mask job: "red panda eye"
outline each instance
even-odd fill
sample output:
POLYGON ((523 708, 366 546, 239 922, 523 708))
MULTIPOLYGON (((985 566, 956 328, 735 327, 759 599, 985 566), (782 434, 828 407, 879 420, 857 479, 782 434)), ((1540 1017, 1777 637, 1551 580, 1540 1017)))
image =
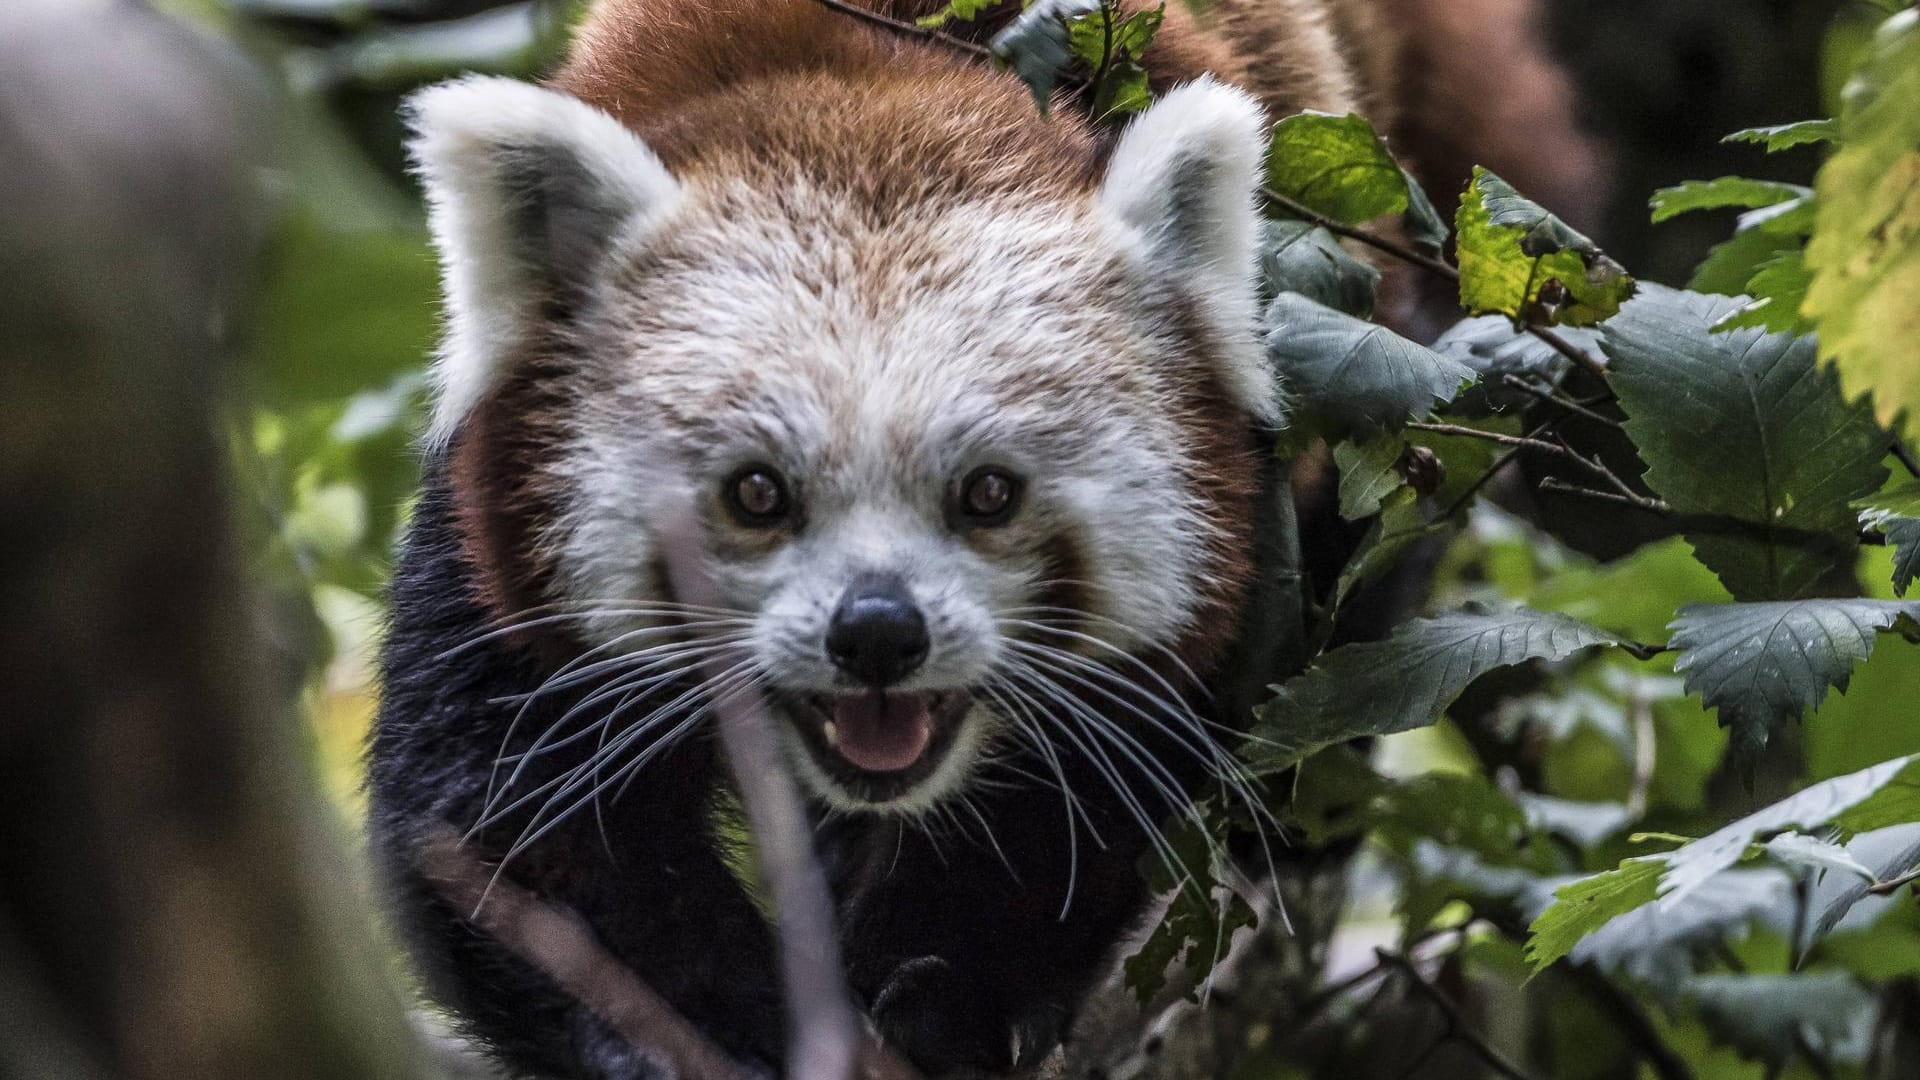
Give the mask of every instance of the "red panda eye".
POLYGON ((737 471, 729 480, 726 491, 730 507, 742 524, 763 527, 779 523, 787 514, 789 500, 786 487, 778 472, 770 467, 756 465, 737 471))
POLYGON ((1010 518, 1016 506, 1020 489, 1020 481, 1010 473, 994 467, 982 467, 969 474, 962 487, 960 502, 964 514, 973 524, 982 525, 1000 524, 1010 518))

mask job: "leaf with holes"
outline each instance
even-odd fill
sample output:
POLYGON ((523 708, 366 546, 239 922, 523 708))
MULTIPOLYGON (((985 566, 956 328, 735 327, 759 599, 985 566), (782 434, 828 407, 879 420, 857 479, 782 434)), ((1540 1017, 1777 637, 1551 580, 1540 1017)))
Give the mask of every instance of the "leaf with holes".
POLYGON ((1344 442, 1334 447, 1333 455, 1339 470, 1339 511, 1342 517, 1351 521, 1363 519, 1382 512, 1382 500, 1407 483, 1396 467, 1406 448, 1404 441, 1397 436, 1388 435, 1363 443, 1344 442))
POLYGON ((1501 314, 1575 326, 1588 326, 1611 317, 1634 291, 1635 280, 1591 241, 1539 205, 1526 199, 1492 172, 1477 167, 1456 215, 1457 253, 1460 276, 1460 303, 1472 314, 1501 314))
POLYGON ((1721 724, 1731 729, 1735 744, 1751 750, 1765 745, 1771 735, 1823 701, 1830 685, 1845 691, 1853 666, 1870 657, 1877 632, 1896 628, 1910 639, 1920 637, 1920 602, 1824 598, 1795 601, 1686 605, 1672 624, 1672 646, 1679 653, 1674 669, 1685 676, 1687 691, 1699 694, 1706 707, 1717 709, 1721 724))
POLYGON ((1267 184, 1272 190, 1328 218, 1349 225, 1361 225, 1387 214, 1402 213, 1409 237, 1433 250, 1445 243, 1447 228, 1421 186, 1399 165, 1368 121, 1359 116, 1308 111, 1282 118, 1272 128, 1267 157, 1267 184))
POLYGON ((1426 416, 1476 378, 1471 368, 1375 324, 1357 319, 1295 293, 1281 293, 1268 307, 1265 318, 1267 355, 1294 394, 1301 409, 1325 420, 1336 433, 1370 437, 1426 416))
POLYGON ((1894 549, 1893 586, 1896 596, 1903 596, 1920 570, 1920 480, 1910 480, 1854 503, 1863 526, 1879 530, 1894 549))
POLYGON ((1324 227, 1289 219, 1264 220, 1260 256, 1263 284, 1269 297, 1285 292, 1296 292, 1326 306, 1363 319, 1372 315, 1379 270, 1348 253, 1324 227))
POLYGON ((1165 988, 1168 969, 1176 962, 1182 964, 1196 988, 1226 954, 1234 932, 1257 924, 1257 914, 1236 892, 1216 883, 1228 877, 1226 868, 1218 864, 1226 844, 1227 817, 1209 805, 1200 806, 1198 821, 1187 820, 1169 835, 1168 843, 1183 873, 1192 873, 1190 880, 1179 880, 1171 866, 1151 852, 1143 857, 1142 872, 1155 892, 1171 893, 1168 909, 1153 933, 1123 964, 1124 981, 1143 1005, 1165 988))
POLYGON ((1363 736, 1381 735, 1431 725, 1468 685, 1485 673, 1536 659, 1560 660, 1593 646, 1618 643, 1616 637, 1567 616, 1518 608, 1499 610, 1472 607, 1402 624, 1384 641, 1346 645, 1323 655, 1308 671, 1275 688, 1275 698, 1260 709, 1247 756, 1262 771, 1280 771, 1321 748, 1363 736))
POLYGON ((1627 417, 1624 425, 1648 467, 1644 480, 1680 513, 1706 519, 1685 534, 1698 556, 1739 600, 1791 599, 1817 592, 1824 577, 1851 560, 1858 544, 1858 520, 1849 503, 1876 490, 1888 475, 1881 461, 1888 444, 1866 401, 1845 402, 1833 374, 1817 365, 1812 340, 1745 329, 1710 334, 1709 328, 1741 305, 1735 299, 1648 286, 1603 328, 1602 345, 1611 360, 1612 383, 1627 417))

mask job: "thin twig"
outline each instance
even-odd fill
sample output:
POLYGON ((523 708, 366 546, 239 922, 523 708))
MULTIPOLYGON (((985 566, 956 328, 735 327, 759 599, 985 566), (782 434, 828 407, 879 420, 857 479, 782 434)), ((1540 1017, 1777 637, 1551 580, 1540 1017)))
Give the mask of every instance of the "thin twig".
POLYGON ((1912 870, 1896 877, 1875 883, 1868 888, 1868 892, 1877 895, 1890 895, 1902 888, 1920 882, 1920 866, 1912 870))
POLYGON ((1501 375, 1503 384, 1534 397, 1539 400, 1596 423, 1623 430, 1623 426, 1619 421, 1594 411, 1581 403, 1536 386, 1511 372, 1501 375))
MULTIPOLYGON (((1597 458, 1590 459, 1574 450, 1556 434, 1552 442, 1529 436, 1516 436, 1453 424, 1441 423, 1414 422, 1405 425, 1410 429, 1449 435, 1482 439, 1519 449, 1530 449, 1558 456, 1577 464, 1615 489, 1621 499, 1642 500, 1629 485, 1597 458)), ((1641 508, 1650 509, 1655 500, 1645 500, 1649 505, 1641 508)))
POLYGON ((469 919, 519 957, 546 975, 637 1049, 662 1057, 676 1075, 696 1080, 749 1080, 754 1074, 710 1041, 668 1002, 599 945, 591 930, 569 911, 545 903, 509 881, 500 880, 464 846, 457 830, 442 826, 419 850, 420 869, 457 911, 470 912, 469 919))
POLYGON ((1604 379, 1608 373, 1606 365, 1584 350, 1574 345, 1549 328, 1528 322, 1522 327, 1527 333, 1551 347, 1557 352, 1593 375, 1604 379))
POLYGON ((895 19, 841 0, 814 0, 818 4, 841 14, 900 35, 937 44, 978 58, 991 60, 993 56, 991 49, 930 27, 923 27, 913 23, 895 19))
MULTIPOLYGON (((1522 447, 1512 447, 1499 458, 1439 515, 1438 520, 1450 519, 1469 503, 1479 491, 1499 473, 1517 459, 1522 447)), ((1559 418, 1550 418, 1525 433, 1524 438, 1533 439, 1551 429, 1559 418)))
POLYGON ((1409 982, 1441 1010, 1449 1025, 1451 1036, 1465 1044, 1492 1069, 1509 1080, 1533 1080, 1530 1076, 1509 1061, 1468 1024, 1456 1004, 1428 980, 1409 959, 1403 956, 1383 950, 1376 950, 1381 962, 1395 968, 1404 974, 1409 982))
POLYGON ((1615 1026, 1644 1060, 1662 1080, 1694 1080, 1694 1073, 1686 1061, 1665 1042, 1655 1025, 1637 1001, 1605 977, 1586 965, 1562 966, 1558 968, 1615 1022, 1615 1026))
MULTIPOLYGON (((1539 490, 1627 506, 1668 519, 1682 533, 1743 536, 1764 543, 1794 546, 1838 559, 1851 555, 1853 548, 1834 534, 1716 514, 1696 514, 1679 511, 1662 500, 1591 489, 1549 477, 1540 481, 1539 490)), ((1874 529, 1863 529, 1852 538, 1859 545, 1882 546, 1888 543, 1885 535, 1874 529)))
POLYGON ((1288 213, 1324 228, 1333 233, 1373 247, 1397 258, 1428 270, 1456 284, 1461 279, 1458 270, 1443 260, 1417 251, 1412 248, 1367 230, 1347 225, 1320 213, 1300 202, 1269 187, 1262 187, 1262 194, 1270 201, 1288 213))
MULTIPOLYGON (((784 760, 777 729, 756 691, 749 689, 725 692, 714 704, 721 741, 746 814, 759 866, 775 901, 788 1013, 791 1019, 787 1075, 800 1080, 842 1080, 856 1073, 878 1080, 904 1080, 914 1075, 911 1067, 865 1037, 846 990, 832 902, 825 875, 813 854, 814 838, 802 798, 784 760)), ((667 534, 661 552, 676 599, 688 604, 714 606, 721 600, 706 571, 705 552, 694 514, 688 513, 667 534)), ((719 679, 724 661, 716 658, 702 665, 708 678, 719 679)))

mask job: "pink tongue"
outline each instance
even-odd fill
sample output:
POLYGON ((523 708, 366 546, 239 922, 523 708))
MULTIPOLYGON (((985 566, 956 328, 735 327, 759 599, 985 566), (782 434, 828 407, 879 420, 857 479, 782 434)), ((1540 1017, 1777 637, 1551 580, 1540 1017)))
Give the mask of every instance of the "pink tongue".
POLYGON ((892 772, 904 769, 918 761, 930 742, 932 730, 927 695, 877 691, 839 697, 834 706, 832 721, 836 729, 835 748, 842 757, 859 769, 871 772, 892 772))

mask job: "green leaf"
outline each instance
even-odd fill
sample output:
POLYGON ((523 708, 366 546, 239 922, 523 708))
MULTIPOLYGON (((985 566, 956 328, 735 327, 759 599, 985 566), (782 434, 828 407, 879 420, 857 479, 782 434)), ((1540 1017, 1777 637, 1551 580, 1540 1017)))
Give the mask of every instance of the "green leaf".
POLYGON ((1822 702, 1830 685, 1845 691, 1853 666, 1871 656, 1876 632, 1897 627, 1910 638, 1920 635, 1920 602, 1836 598, 1732 604, 1690 604, 1681 608, 1672 626, 1672 646, 1679 652, 1674 669, 1685 676, 1687 691, 1699 693, 1705 706, 1717 709, 1721 724, 1730 728, 1736 743, 1750 749, 1765 745, 1770 735, 1822 702))
POLYGON ((1280 771, 1321 748, 1363 736, 1382 735, 1430 725, 1469 684, 1485 673, 1535 659, 1560 660, 1592 646, 1617 643, 1614 637, 1569 617, 1519 608, 1498 611, 1473 607, 1403 623, 1384 641, 1346 645, 1325 654, 1307 671, 1275 689, 1276 697, 1259 710, 1247 757, 1262 771, 1280 771))
POLYGON ((1343 442, 1334 448, 1333 455, 1340 474, 1339 493, 1339 512, 1346 520, 1359 520, 1381 513, 1382 499, 1407 483, 1396 467, 1406 448, 1404 441, 1396 436, 1387 435, 1364 443, 1343 442))
POLYGON ((998 62, 1010 68, 1028 87, 1040 112, 1046 114, 1059 78, 1074 56, 1070 38, 1072 21, 1098 9, 1099 0, 1035 0, 991 40, 988 48, 998 62))
POLYGON ((1809 1048, 1827 1062, 1857 1064, 1864 1060, 1873 1023, 1875 995, 1845 972, 1809 972, 1789 974, 1718 974, 1697 976, 1686 981, 1680 992, 1697 1008, 1710 1033, 1743 1055, 1778 1069, 1809 1048))
POLYGON ((1805 831, 1830 826, 1851 828, 1850 822, 1879 826, 1889 807, 1902 807, 1920 776, 1920 755, 1880 763, 1855 773, 1817 783, 1663 856, 1667 868, 1661 879, 1662 902, 1670 907, 1682 903, 1690 893, 1716 874, 1737 864, 1759 838, 1793 828, 1805 831), (1873 799, 1892 784, 1892 798, 1873 799))
POLYGON ((1732 207, 1747 209, 1770 206, 1808 195, 1812 190, 1799 185, 1735 176, 1725 176, 1712 180, 1690 180, 1676 186, 1657 189, 1651 198, 1652 221, 1657 224, 1687 212, 1732 207))
POLYGON ((1750 128, 1731 133, 1722 139, 1723 143, 1746 143, 1763 145, 1768 153, 1773 153, 1802 145, 1837 141, 1840 137, 1839 125, 1834 119, 1816 119, 1781 125, 1750 128))
POLYGON ((1267 160, 1267 183, 1273 190, 1341 223, 1356 225, 1408 209, 1408 189, 1403 172, 1369 122, 1359 116, 1307 111, 1283 118, 1272 127, 1267 160))
POLYGON ((1234 932, 1257 924, 1256 912, 1238 895, 1219 883, 1227 869, 1217 863, 1226 846, 1227 819, 1214 808, 1202 805, 1198 822, 1188 819, 1167 837, 1178 866, 1208 869, 1208 881, 1176 881, 1166 862, 1149 853, 1142 863, 1143 871, 1155 892, 1171 892, 1171 900, 1163 919, 1137 952, 1123 962, 1124 980, 1144 1006, 1166 986, 1168 968, 1181 962, 1193 986, 1198 986, 1226 953, 1234 932))
POLYGON ((1293 219, 1267 219, 1262 224, 1261 264, 1264 286, 1269 297, 1293 291, 1324 305, 1363 319, 1371 316, 1380 272, 1373 266, 1349 254, 1325 228, 1293 219))
MULTIPOLYGON (((1504 376, 1512 375, 1543 391, 1556 388, 1573 364, 1564 355, 1535 336, 1516 329, 1511 320, 1496 314, 1460 320, 1432 344, 1435 350, 1460 361, 1480 375, 1478 384, 1459 395, 1446 411, 1458 415, 1478 417, 1532 405, 1536 398, 1505 383, 1504 376)), ((1599 337, 1597 330, 1576 327, 1559 330, 1559 336, 1588 353, 1598 353, 1599 337)))
POLYGON ((1602 872, 1557 888, 1554 902, 1531 922, 1525 954, 1536 970, 1544 969, 1571 952, 1577 944, 1616 917, 1654 901, 1664 864, 1657 856, 1628 859, 1616 869, 1602 872))
POLYGON ((1866 62, 1849 83, 1841 119, 1846 143, 1823 166, 1815 182, 1819 194, 1816 230, 1806 255, 1814 277, 1803 310, 1818 326, 1822 357, 1833 358, 1849 394, 1873 388, 1881 422, 1891 425, 1902 411, 1920 411, 1920 364, 1912 363, 1914 343, 1920 340, 1920 11, 1910 10, 1885 21, 1866 62))
POLYGON ((1779 255, 1802 251, 1802 240, 1758 227, 1735 232, 1732 238, 1713 247, 1706 258, 1696 269, 1688 283, 1688 288, 1695 292, 1740 295, 1747 291, 1749 282, 1762 265, 1779 255))
POLYGON ((1113 0, 1108 1, 1068 21, 1070 51, 1086 64, 1094 79, 1090 113, 1097 121, 1142 110, 1152 101, 1146 70, 1137 62, 1151 44, 1164 19, 1164 6, 1123 15, 1113 0))
POLYGON ((1609 974, 1623 976, 1666 991, 1682 984, 1696 972, 1692 952, 1715 943, 1742 940, 1756 921, 1771 929, 1790 930, 1794 897, 1794 880, 1779 867, 1737 868, 1720 873, 1687 898, 1686 903, 1674 905, 1645 902, 1612 917, 1580 939, 1567 955, 1572 962, 1592 965, 1609 974))
POLYGON ((1893 588, 1897 596, 1903 596, 1920 570, 1920 480, 1909 480, 1852 504, 1859 513, 1862 526, 1880 530, 1894 549, 1894 565, 1893 588))
POLYGON ((949 0, 946 6, 939 11, 916 19, 916 24, 923 28, 934 29, 940 28, 951 20, 972 21, 984 12, 1000 5, 1006 0, 949 0))
POLYGON ((1871 494, 1885 479, 1886 436, 1873 422, 1870 403, 1843 401, 1833 374, 1816 365, 1812 340, 1743 329, 1713 335, 1708 328, 1739 306, 1733 299, 1649 286, 1603 328, 1602 345, 1611 359, 1611 381, 1627 416, 1625 427, 1649 468, 1644 479, 1680 513, 1745 523, 1741 530, 1693 528, 1685 532, 1701 561, 1713 569, 1737 600, 1790 599, 1812 594, 1824 577, 1857 549, 1858 525, 1849 501, 1871 494))
POLYGON ((1794 248, 1773 256, 1761 264, 1747 283, 1746 290, 1753 298, 1742 307, 1717 321, 1711 328, 1716 332, 1742 327, 1797 334, 1811 333, 1812 326, 1800 314, 1812 276, 1805 263, 1803 250, 1794 248))
POLYGON ((1378 325, 1357 319, 1295 293, 1282 293, 1267 307, 1265 343, 1269 359, 1295 395, 1299 405, 1329 422, 1336 431, 1369 437, 1430 414, 1436 404, 1449 400, 1475 376, 1471 369, 1378 325))
POLYGON ((1368 120, 1356 115, 1340 115, 1309 111, 1282 118, 1272 129, 1267 158, 1267 187, 1321 215, 1349 225, 1360 225, 1390 213, 1401 213, 1408 237, 1434 251, 1446 243, 1448 228, 1422 187, 1395 160, 1368 120))
POLYGON ((1477 167, 1456 216, 1461 303, 1472 315, 1496 313, 1576 326, 1591 325, 1612 316, 1635 289, 1634 279, 1592 242, 1546 210, 1523 197, 1493 173, 1477 167), (1545 306, 1540 300, 1552 282, 1565 297, 1545 306))
MULTIPOLYGON (((1795 827, 1803 831, 1832 827, 1847 832, 1887 831, 1879 836, 1858 835, 1847 847, 1848 856, 1879 873, 1910 850, 1920 853, 1920 835, 1890 829, 1896 823, 1920 820, 1920 754, 1880 763, 1850 775, 1823 781, 1668 853, 1628 859, 1619 866, 1562 888, 1555 904, 1534 920, 1527 951, 1537 970, 1572 952, 1576 960, 1592 960, 1608 970, 1628 969, 1656 981, 1671 983, 1678 970, 1670 961, 1676 944, 1695 944, 1776 909, 1786 881, 1777 870, 1732 869, 1746 857, 1760 851, 1755 842, 1795 827)), ((1807 905, 1816 922, 1800 948, 1833 926, 1864 891, 1843 880, 1824 884, 1807 905)), ((1799 917, 1791 911, 1771 920, 1777 929, 1792 930, 1799 917)))

